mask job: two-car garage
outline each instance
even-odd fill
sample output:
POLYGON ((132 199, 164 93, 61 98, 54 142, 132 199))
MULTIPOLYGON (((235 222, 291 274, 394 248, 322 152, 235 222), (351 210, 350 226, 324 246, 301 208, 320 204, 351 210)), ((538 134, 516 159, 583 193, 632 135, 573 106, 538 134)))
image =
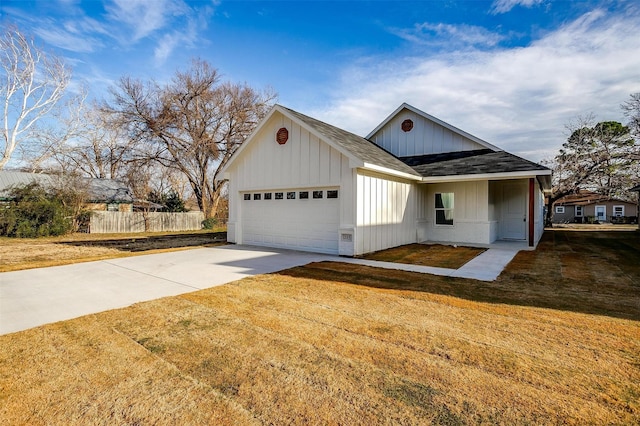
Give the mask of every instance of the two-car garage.
POLYGON ((311 189, 299 189, 264 191, 249 191, 241 193, 239 198, 242 229, 242 244, 283 248, 331 254, 338 254, 339 214, 339 191, 334 188, 313 188, 311 189))

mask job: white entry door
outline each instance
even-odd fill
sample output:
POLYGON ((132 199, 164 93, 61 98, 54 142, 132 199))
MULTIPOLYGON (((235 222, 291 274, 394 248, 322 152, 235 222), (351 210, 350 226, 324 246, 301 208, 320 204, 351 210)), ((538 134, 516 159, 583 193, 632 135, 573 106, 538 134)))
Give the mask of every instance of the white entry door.
POLYGON ((606 212, 606 206, 596 206, 595 208, 595 212, 597 220, 600 222, 606 222, 606 217, 607 219, 606 212))
POLYGON ((521 240, 526 240, 527 234, 527 196, 526 185, 522 183, 505 183, 503 187, 501 205, 500 239, 521 240))

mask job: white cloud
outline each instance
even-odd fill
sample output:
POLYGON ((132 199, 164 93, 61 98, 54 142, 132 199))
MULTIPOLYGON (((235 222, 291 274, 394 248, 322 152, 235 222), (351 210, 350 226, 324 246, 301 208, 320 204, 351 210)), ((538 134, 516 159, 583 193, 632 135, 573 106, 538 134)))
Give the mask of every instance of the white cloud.
POLYGON ((629 9, 623 13, 610 15, 601 10, 594 10, 522 48, 483 50, 462 50, 441 53, 427 58, 411 57, 384 61, 379 58, 363 58, 346 69, 329 105, 325 108, 311 113, 328 122, 364 136, 398 106, 405 101, 460 128, 507 150, 536 161, 553 156, 564 141, 564 125, 579 115, 593 112, 602 120, 623 120, 619 106, 631 93, 640 91, 640 37, 640 13, 629 9))
POLYGON ((541 4, 545 0, 495 0, 492 5, 491 11, 495 14, 499 14, 508 12, 512 9, 517 6, 521 6, 529 8, 535 5, 541 4))
POLYGON ((128 26, 132 33, 134 42, 146 37, 165 26, 169 17, 176 16, 186 13, 187 6, 181 0, 157 0, 153 1, 145 0, 113 0, 113 2, 105 6, 111 20, 128 26))
POLYGON ((401 29, 391 30, 391 32, 404 39, 413 43, 424 45, 445 47, 449 49, 462 46, 495 46, 505 38, 501 34, 493 33, 482 27, 467 25, 454 25, 439 23, 435 24, 431 23, 416 24, 412 29, 401 29))

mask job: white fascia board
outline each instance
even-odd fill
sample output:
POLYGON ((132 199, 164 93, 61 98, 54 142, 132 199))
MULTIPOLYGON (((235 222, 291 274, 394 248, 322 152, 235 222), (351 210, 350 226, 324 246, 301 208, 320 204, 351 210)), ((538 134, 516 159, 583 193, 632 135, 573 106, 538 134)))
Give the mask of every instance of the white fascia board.
POLYGON ((369 163, 364 163, 362 169, 370 170, 386 174, 401 177, 407 179, 418 181, 421 181, 422 178, 419 176, 399 171, 369 163))
POLYGON ((480 174, 458 175, 423 177, 421 181, 423 183, 440 183, 462 181, 493 180, 500 180, 524 178, 534 178, 542 175, 551 175, 551 170, 542 170, 540 171, 525 171, 515 172, 493 173, 480 174))
POLYGON ((487 142, 450 124, 436 117, 426 113, 406 103, 404 103, 398 108, 370 133, 365 138, 369 139, 404 109, 407 109, 429 120, 446 128, 451 131, 469 139, 479 144, 495 151, 502 151, 504 150, 487 142))

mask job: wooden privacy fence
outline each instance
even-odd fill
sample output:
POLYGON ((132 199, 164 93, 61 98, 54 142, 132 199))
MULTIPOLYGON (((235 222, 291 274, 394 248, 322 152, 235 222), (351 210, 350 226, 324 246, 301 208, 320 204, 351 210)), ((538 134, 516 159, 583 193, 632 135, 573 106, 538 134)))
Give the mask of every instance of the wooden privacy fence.
POLYGON ((91 213, 89 228, 89 233, 120 233, 143 232, 184 231, 198 230, 202 229, 202 223, 205 215, 201 212, 174 213, 162 212, 120 212, 99 211, 91 213))

